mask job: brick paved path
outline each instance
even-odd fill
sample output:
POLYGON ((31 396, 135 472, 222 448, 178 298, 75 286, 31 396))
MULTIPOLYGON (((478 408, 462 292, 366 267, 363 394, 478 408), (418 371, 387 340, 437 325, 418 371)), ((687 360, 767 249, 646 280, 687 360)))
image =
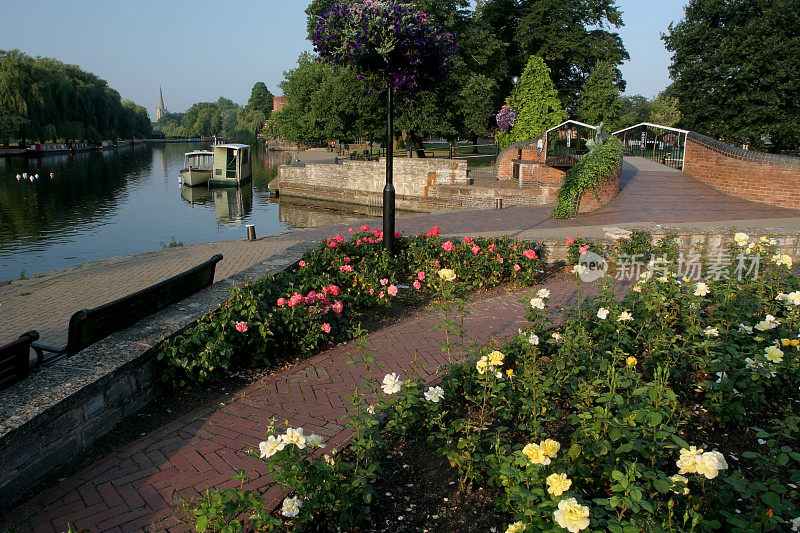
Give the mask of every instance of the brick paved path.
POLYGON ((36 329, 40 334, 41 342, 55 346, 66 345, 67 327, 70 316, 78 310, 97 306, 144 288, 197 265, 220 252, 224 259, 216 266, 215 279, 220 280, 239 272, 252 265, 295 244, 292 240, 262 239, 251 243, 243 240, 198 244, 133 255, 121 256, 50 272, 24 280, 17 280, 0 285, 0 344, 11 341, 27 330, 36 329))
MULTIPOLYGON (((233 400, 224 405, 207 405, 175 420, 122 447, 34 498, 14 511, 11 520, 22 525, 21 531, 64 531, 68 522, 91 531, 188 531, 188 525, 179 523, 182 513, 176 510, 182 499, 196 496, 208 487, 233 487, 231 479, 237 469, 244 468, 254 479, 246 488, 265 490, 268 499, 277 502, 281 496, 279 490, 271 485, 263 464, 244 452, 265 438, 265 425, 272 416, 281 424, 286 420, 310 433, 321 434, 332 449, 340 445, 348 438, 340 419, 349 407, 347 397, 364 381, 365 369, 345 363, 356 356, 358 348, 352 343, 338 346, 285 370, 263 378, 237 391, 233 400)), ((441 332, 429 330, 433 324, 442 323, 439 311, 421 311, 407 319, 368 335, 367 349, 387 368, 374 371, 377 378, 393 370, 402 375, 414 358, 424 364, 423 374, 432 379, 440 364, 447 362, 439 343, 441 332)), ((470 329, 469 340, 484 342, 493 337, 506 338, 514 334, 525 321, 525 297, 531 289, 496 290, 479 295, 470 306, 465 328, 470 329)), ((550 308, 555 310, 573 301, 574 281, 568 276, 542 284, 551 290, 550 308)))

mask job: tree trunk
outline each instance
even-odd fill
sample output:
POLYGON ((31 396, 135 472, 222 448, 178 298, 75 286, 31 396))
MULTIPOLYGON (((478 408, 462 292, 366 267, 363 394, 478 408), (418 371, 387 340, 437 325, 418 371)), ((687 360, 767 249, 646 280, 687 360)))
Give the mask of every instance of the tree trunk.
POLYGON ((478 136, 473 134, 472 139, 473 148, 472 153, 474 154, 478 154, 478 148, 477 144, 478 140, 478 136))
POLYGON ((407 135, 407 149, 411 158, 426 158, 424 148, 422 144, 422 139, 414 133, 409 132, 407 135))

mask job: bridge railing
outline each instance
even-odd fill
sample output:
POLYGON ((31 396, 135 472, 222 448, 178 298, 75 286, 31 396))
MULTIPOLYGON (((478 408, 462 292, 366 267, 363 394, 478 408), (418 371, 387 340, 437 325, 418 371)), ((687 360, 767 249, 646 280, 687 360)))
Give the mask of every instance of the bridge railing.
POLYGON ((612 134, 622 142, 626 155, 645 157, 659 163, 678 169, 683 169, 686 147, 686 138, 689 131, 651 123, 641 123, 634 126, 617 131, 612 134))

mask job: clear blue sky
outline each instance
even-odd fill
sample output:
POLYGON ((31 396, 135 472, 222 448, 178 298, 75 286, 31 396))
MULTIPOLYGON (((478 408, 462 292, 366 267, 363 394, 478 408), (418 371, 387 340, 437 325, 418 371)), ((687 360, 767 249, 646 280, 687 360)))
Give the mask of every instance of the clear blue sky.
MULTIPOLYGON (((159 0, 70 2, 58 0, 3 1, 0 22, 0 49, 17 48, 30 55, 51 57, 74 64, 107 80, 122 96, 146 107, 152 116, 157 102, 159 85, 163 86, 165 105, 172 112, 182 112, 195 102, 215 100, 222 95, 242 104, 247 102, 252 84, 263 80, 274 94, 280 94, 277 84, 283 77, 283 72, 293 67, 300 52, 312 49, 305 39, 305 0, 242 0, 238 1, 182 0, 159 0)), ((619 0, 626 26, 619 31, 632 60, 621 67, 628 86, 626 94, 656 95, 669 83, 667 69, 669 58, 658 35, 672 22, 682 18, 685 0, 619 0)))

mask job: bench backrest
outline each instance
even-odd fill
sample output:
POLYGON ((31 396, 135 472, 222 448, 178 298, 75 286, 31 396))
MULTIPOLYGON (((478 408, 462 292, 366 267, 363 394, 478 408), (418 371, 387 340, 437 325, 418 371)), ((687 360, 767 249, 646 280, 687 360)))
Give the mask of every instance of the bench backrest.
POLYGON ((111 302, 92 309, 81 310, 72 315, 69 324, 67 350, 66 356, 69 357, 104 338, 191 295, 213 283, 216 264, 222 259, 222 255, 217 254, 210 259, 199 265, 156 284, 111 302))
POLYGON ((30 368, 30 345, 40 337, 37 331, 29 331, 16 340, 1 346, 0 347, 0 390, 1 390, 25 378, 29 374, 30 368))

